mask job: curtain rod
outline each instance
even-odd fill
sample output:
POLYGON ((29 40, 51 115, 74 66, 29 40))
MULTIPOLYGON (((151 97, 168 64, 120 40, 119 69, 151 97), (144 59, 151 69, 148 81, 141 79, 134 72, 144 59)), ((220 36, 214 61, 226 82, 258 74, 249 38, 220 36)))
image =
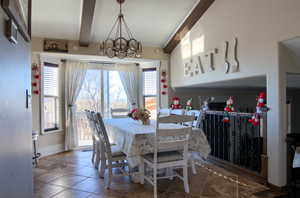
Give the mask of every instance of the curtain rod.
MULTIPOLYGON (((88 63, 95 64, 102 64, 113 65, 118 64, 114 62, 104 61, 91 61, 88 63)), ((64 63, 68 60, 65 59, 61 59, 61 62, 64 63)), ((140 66, 140 64, 138 63, 132 63, 136 65, 136 66, 140 66)))

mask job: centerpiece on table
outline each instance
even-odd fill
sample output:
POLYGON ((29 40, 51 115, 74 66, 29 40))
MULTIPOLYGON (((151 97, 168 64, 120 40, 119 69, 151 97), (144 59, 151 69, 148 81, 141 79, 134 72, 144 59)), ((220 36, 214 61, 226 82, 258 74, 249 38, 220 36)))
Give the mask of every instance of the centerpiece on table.
POLYGON ((135 120, 141 120, 143 125, 148 125, 150 124, 150 120, 151 114, 149 110, 141 108, 136 108, 138 109, 134 109, 127 115, 131 118, 135 120))

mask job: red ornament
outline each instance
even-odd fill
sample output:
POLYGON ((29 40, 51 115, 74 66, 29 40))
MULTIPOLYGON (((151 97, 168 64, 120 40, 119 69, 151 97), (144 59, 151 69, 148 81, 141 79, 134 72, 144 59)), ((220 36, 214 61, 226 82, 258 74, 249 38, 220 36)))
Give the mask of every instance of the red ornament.
POLYGON ((36 79, 39 79, 40 77, 40 75, 34 75, 35 80, 36 79))
POLYGON ((32 67, 32 71, 38 71, 38 67, 39 66, 35 65, 32 67))
POLYGON ((39 91, 38 90, 34 90, 33 93, 37 95, 39 94, 39 91))
POLYGON ((166 81, 166 79, 161 79, 161 83, 165 83, 166 81))
POLYGON ((166 91, 162 91, 162 93, 161 91, 162 95, 166 95, 166 91))
POLYGON ((35 83, 34 81, 32 84, 33 87, 36 87, 37 85, 36 81, 35 83))
POLYGON ((169 87, 167 85, 163 85, 163 89, 164 87, 165 89, 169 87))

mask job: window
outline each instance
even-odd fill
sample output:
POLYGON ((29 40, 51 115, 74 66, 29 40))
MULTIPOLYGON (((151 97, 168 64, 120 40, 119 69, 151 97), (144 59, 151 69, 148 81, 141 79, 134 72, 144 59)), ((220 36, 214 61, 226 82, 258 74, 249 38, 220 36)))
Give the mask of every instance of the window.
POLYGON ((59 80, 59 67, 57 64, 45 63, 44 62, 43 75, 43 102, 44 108, 43 106, 44 112, 43 118, 44 120, 44 132, 49 131, 58 130, 60 127, 60 115, 59 111, 60 107, 59 80))
POLYGON ((114 109, 119 108, 128 109, 129 106, 126 93, 125 92, 122 82, 120 78, 119 73, 118 71, 109 71, 108 85, 109 91, 109 109, 113 108, 114 109))
POLYGON ((143 90, 144 102, 145 108, 149 110, 151 113, 152 118, 156 118, 157 108, 157 73, 156 68, 151 68, 147 69, 143 69, 143 90))

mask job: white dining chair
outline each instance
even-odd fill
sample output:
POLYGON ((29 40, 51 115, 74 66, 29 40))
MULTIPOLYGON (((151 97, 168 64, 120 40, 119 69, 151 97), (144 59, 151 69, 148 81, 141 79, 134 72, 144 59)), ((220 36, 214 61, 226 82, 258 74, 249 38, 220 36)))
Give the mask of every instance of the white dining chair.
MULTIPOLYGON (((95 123, 96 129, 100 139, 101 147, 100 152, 101 150, 101 157, 100 155, 101 164, 100 177, 104 177, 104 173, 108 168, 108 175, 109 175, 106 187, 109 189, 111 185, 113 175, 112 170, 114 168, 120 168, 121 173, 122 171, 122 176, 126 175, 130 175, 124 171, 126 166, 128 166, 127 162, 125 162, 126 160, 126 154, 123 153, 118 145, 112 145, 109 140, 105 126, 102 117, 100 113, 93 113, 93 119, 95 123)), ((119 175, 114 175, 117 176, 121 176, 119 175)))
POLYGON ((96 130, 95 125, 95 121, 94 123, 92 114, 95 113, 89 110, 85 110, 85 112, 89 125, 90 128, 92 132, 92 158, 91 160, 95 167, 96 168, 98 169, 99 165, 100 157, 100 146, 99 137, 96 130))
POLYGON ((171 115, 185 115, 185 109, 171 109, 170 112, 171 115))
POLYGON ((162 108, 160 109, 159 110, 159 114, 162 115, 170 115, 171 109, 166 108, 162 108))
MULTIPOLYGON (((190 126, 193 128, 195 128, 197 126, 198 120, 200 113, 200 111, 198 110, 189 110, 191 111, 186 111, 186 115, 193 116, 194 116, 194 120, 190 122, 183 123, 183 125, 190 126)), ((192 172, 195 176, 197 174, 195 160, 193 154, 193 152, 191 151, 188 152, 189 160, 190 164, 192 168, 192 172)))
POLYGON ((128 117, 129 109, 121 108, 116 108, 114 109, 112 108, 110 109, 111 113, 111 118, 124 118, 128 117))
POLYGON ((148 182, 154 186, 154 198, 157 198, 157 179, 163 179, 168 178, 173 179, 173 177, 178 177, 183 180, 185 192, 189 194, 188 169, 188 146, 189 136, 191 132, 192 128, 191 126, 183 126, 178 128, 174 128, 170 129, 161 127, 164 124, 189 122, 194 120, 194 116, 180 115, 173 115, 161 117, 160 118, 158 114, 156 126, 156 133, 154 137, 153 148, 154 146, 154 153, 141 156, 141 162, 139 166, 141 184, 144 184, 144 180, 148 181, 148 182), (164 169, 171 170, 172 174, 158 177, 157 173, 159 169, 164 169), (153 170, 152 176, 145 174, 145 169, 149 168, 153 170), (178 173, 173 170, 179 168, 183 168, 183 176, 179 175, 178 173))
POLYGON ((201 113, 200 110, 188 110, 190 111, 186 111, 186 115, 194 115, 195 117, 195 119, 192 123, 192 127, 197 128, 198 128, 199 122, 198 124, 199 120, 198 118, 199 118, 201 113))

